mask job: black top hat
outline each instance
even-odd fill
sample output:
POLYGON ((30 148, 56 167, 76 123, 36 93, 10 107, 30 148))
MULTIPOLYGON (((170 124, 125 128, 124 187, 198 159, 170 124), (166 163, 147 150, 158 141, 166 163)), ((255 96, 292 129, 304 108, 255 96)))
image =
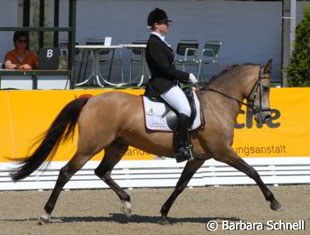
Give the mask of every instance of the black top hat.
POLYGON ((152 26, 155 23, 160 23, 171 22, 173 21, 169 20, 167 15, 165 11, 161 9, 157 8, 156 8, 150 12, 148 16, 147 21, 148 26, 152 26))

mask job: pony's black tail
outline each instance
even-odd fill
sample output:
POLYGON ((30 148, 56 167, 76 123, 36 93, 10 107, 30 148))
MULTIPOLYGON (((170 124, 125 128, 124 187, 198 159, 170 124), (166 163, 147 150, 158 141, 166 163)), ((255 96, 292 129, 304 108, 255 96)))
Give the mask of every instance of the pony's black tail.
POLYGON ((42 141, 38 148, 35 150, 33 154, 25 158, 18 159, 19 168, 18 166, 11 174, 12 181, 17 181, 27 177, 28 176, 37 169, 43 164, 46 159, 50 160, 54 155, 62 139, 66 140, 72 135, 80 113, 83 107, 88 101, 89 97, 82 97, 74 100, 67 104, 61 111, 53 122, 50 127, 43 136, 42 141))

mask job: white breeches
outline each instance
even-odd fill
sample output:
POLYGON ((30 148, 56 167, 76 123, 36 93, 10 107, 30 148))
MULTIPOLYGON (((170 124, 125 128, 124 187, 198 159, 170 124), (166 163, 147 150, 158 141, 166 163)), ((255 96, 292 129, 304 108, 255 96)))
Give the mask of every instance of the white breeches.
POLYGON ((174 109, 179 113, 181 113, 189 117, 191 116, 191 109, 188 100, 186 96, 182 90, 178 85, 175 85, 167 91, 160 95, 160 97, 164 100, 174 109))

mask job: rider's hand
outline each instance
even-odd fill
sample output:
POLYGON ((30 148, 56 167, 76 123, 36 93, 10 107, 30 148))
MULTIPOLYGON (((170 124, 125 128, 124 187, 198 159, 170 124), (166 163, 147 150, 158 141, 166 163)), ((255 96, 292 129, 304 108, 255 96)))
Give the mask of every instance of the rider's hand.
POLYGON ((194 74, 190 73, 189 76, 189 81, 193 84, 199 83, 198 82, 198 81, 194 74))

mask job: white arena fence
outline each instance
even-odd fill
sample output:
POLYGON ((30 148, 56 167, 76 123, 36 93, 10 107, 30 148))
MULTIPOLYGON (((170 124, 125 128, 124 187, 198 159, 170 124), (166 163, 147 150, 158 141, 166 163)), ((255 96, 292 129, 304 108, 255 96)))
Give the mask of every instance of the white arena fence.
MULTIPOLYGON (((163 159, 154 160, 139 160, 121 161, 114 169, 112 173, 113 179, 123 188, 156 187, 174 187, 176 184, 184 167, 185 163, 177 164, 174 159, 163 159)), ((245 160, 258 171, 265 183, 270 185, 289 184, 310 184, 310 157, 286 157, 278 158, 246 158, 245 160)), ((207 160, 204 164, 196 173, 190 182, 188 186, 192 187, 201 186, 240 185, 250 185, 256 183, 244 174, 225 164, 212 160, 207 160)), ((66 162, 52 162, 45 171, 39 170, 20 182, 15 183, 11 181, 9 174, 14 164, 10 163, 0 163, 0 190, 45 190, 53 188, 57 179, 60 168, 66 164, 66 162)), ((65 189, 85 189, 108 188, 108 186, 94 174, 94 170, 98 165, 100 161, 90 161, 79 171, 74 175, 70 181, 66 184, 65 189)))

